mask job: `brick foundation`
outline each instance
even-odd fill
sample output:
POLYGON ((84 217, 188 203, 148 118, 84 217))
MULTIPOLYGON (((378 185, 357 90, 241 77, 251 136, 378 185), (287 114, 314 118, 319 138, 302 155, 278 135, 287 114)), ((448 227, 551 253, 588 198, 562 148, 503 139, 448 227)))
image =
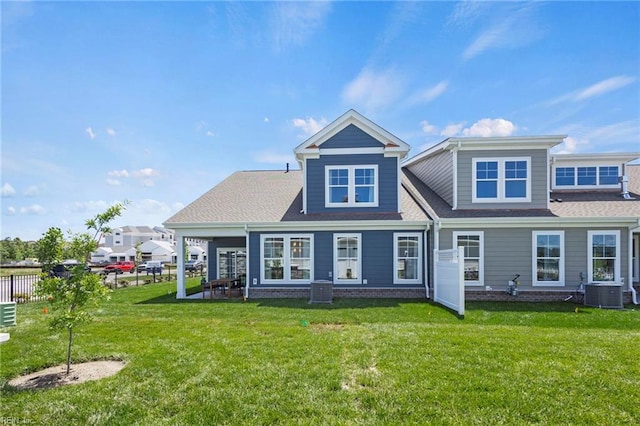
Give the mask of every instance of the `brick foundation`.
MULTIPOLYGON (((425 298, 425 288, 414 289, 410 288, 337 288, 333 287, 333 298, 408 298, 425 298)), ((279 298, 310 298, 310 288, 268 288, 250 287, 249 292, 249 299, 279 298)))
MULTIPOLYGON (((511 296, 502 291, 497 290, 489 291, 482 291, 467 290, 465 294, 465 301, 471 301, 548 302, 562 302, 568 297, 575 294, 571 291, 520 291, 519 296, 511 296)), ((425 288, 337 288, 333 287, 333 298, 388 298, 425 299, 425 288)), ((249 287, 249 299, 289 298, 310 299, 310 288, 271 288, 249 287)), ((632 304, 631 293, 627 291, 623 293, 623 304, 632 304)))

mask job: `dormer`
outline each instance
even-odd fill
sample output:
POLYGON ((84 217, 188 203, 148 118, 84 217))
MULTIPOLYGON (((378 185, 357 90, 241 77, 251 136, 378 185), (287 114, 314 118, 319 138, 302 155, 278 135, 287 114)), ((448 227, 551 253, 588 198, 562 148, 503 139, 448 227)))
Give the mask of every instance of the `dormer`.
POLYGON ((400 162, 407 154, 410 148, 407 144, 354 110, 350 110, 297 147, 294 152, 304 176, 303 193, 303 211, 310 214, 319 213, 335 213, 356 212, 361 213, 400 212, 400 162))
POLYGON ((403 165, 432 189, 451 206, 452 210, 487 209, 548 209, 549 189, 549 150, 563 141, 566 135, 554 135, 552 136, 449 138, 409 160, 403 165))

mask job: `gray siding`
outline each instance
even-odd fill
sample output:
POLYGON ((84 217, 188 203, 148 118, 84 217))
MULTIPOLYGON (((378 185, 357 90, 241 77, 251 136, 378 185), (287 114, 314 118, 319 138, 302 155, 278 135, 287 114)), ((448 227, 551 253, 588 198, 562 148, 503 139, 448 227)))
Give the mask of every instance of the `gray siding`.
MULTIPOLYGON (((607 230, 620 230, 621 275, 627 283, 628 265, 628 233, 625 229, 617 228, 613 229, 593 228, 565 228, 550 226, 542 228, 523 228, 481 229, 465 230, 460 232, 473 232, 484 231, 484 284, 496 289, 505 287, 508 281, 516 274, 520 274, 520 288, 540 290, 548 289, 564 289, 573 290, 580 284, 580 272, 588 273, 588 231, 607 230), (548 287, 532 285, 533 274, 532 231, 564 231, 565 251, 565 287, 552 286, 548 287)), ((440 249, 452 249, 453 237, 453 229, 442 229, 439 237, 440 249)))
POLYGON ((332 137, 322 143, 321 147, 322 149, 331 148, 357 148, 382 147, 382 143, 352 124, 351 124, 332 137))
MULTIPOLYGON (((393 284, 394 263, 393 244, 393 230, 365 231, 340 231, 334 233, 356 233, 362 235, 362 278, 367 280, 367 284, 355 284, 349 286, 360 287, 381 287, 393 285, 399 287, 403 285, 393 284)), ((329 279, 329 272, 333 273, 333 247, 334 231, 319 231, 314 233, 314 279, 329 279)), ((253 231, 250 235, 250 279, 257 278, 260 284, 260 233, 253 231)), ((424 282, 425 270, 424 255, 421 268, 424 282)), ((296 232, 291 231, 284 234, 309 233, 304 231, 296 232)), ((283 232, 266 232, 266 234, 278 234, 283 232)), ((417 285, 404 285, 409 287, 417 285)), ((347 287, 350 285, 341 285, 347 287)))
POLYGON ((426 159, 410 166, 409 170, 448 203, 453 206, 453 154, 447 150, 426 159))
POLYGON ((306 172, 307 176, 306 188, 307 202, 307 213, 319 213, 366 212, 398 212, 398 159, 394 157, 386 157, 382 154, 351 154, 349 155, 325 155, 317 159, 307 160, 306 172), (371 165, 378 164, 378 196, 379 200, 378 207, 325 208, 325 166, 332 165, 371 165))
POLYGON ((458 173, 457 191, 458 197, 457 209, 516 209, 547 208, 547 203, 549 196, 549 190, 547 178, 547 150, 543 149, 533 150, 469 151, 459 151, 457 155, 458 173), (472 158, 504 158, 506 157, 531 157, 531 202, 527 203, 516 202, 512 203, 472 203, 473 167, 472 158))

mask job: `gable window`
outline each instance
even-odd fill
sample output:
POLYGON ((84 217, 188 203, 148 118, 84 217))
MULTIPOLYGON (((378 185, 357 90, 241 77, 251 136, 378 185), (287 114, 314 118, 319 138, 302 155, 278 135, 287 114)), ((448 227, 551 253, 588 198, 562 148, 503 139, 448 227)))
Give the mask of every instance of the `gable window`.
POLYGON ((378 170, 377 165, 363 165, 359 166, 326 166, 326 187, 325 202, 326 207, 376 207, 378 204, 378 170))
POLYGON ((619 243, 620 235, 619 231, 588 231, 589 251, 588 278, 590 282, 620 282, 620 247, 619 243))
POLYGON ((334 282, 339 283, 361 283, 361 234, 334 234, 334 282))
POLYGON ((394 268, 395 272, 394 277, 394 283, 399 284, 408 283, 420 283, 421 279, 421 267, 422 239, 420 233, 394 233, 394 268))
POLYGON ((483 231, 477 232, 453 232, 453 239, 454 247, 458 247, 462 246, 464 249, 464 277, 465 285, 472 286, 479 286, 483 285, 483 231))
POLYGON ((533 231, 532 235, 534 256, 533 261, 533 286, 560 286, 564 285, 564 231, 533 231))
POLYGON ((530 188, 531 184, 530 169, 530 157, 522 158, 478 159, 473 159, 473 183, 472 196, 474 202, 525 202, 530 201, 530 188))
POLYGON ((555 168, 555 187, 560 188, 576 188, 581 187, 590 188, 618 186, 619 166, 580 166, 578 167, 559 167, 555 168))
POLYGON ((310 282, 313 278, 312 270, 313 258, 313 235, 261 235, 261 273, 262 281, 266 283, 301 282, 310 282))

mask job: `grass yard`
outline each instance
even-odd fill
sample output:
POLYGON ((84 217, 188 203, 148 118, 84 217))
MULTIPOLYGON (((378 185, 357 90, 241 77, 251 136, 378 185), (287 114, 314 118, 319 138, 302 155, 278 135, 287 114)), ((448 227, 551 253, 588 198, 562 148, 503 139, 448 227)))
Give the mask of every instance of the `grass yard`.
POLYGON ((427 301, 338 299, 331 305, 308 305, 306 300, 226 301, 175 301, 175 282, 116 290, 97 313, 95 321, 77 328, 73 360, 121 359, 129 363, 119 374, 102 380, 39 391, 14 391, 5 382, 21 374, 64 363, 66 335, 48 330, 42 302, 18 306, 18 326, 3 330, 11 332, 11 340, 1 345, 0 385, 2 389, 0 418, 29 424, 189 425, 240 424, 479 424, 640 424, 640 310, 636 307, 620 311, 582 308, 576 313, 572 304, 468 303, 465 320, 427 301))

